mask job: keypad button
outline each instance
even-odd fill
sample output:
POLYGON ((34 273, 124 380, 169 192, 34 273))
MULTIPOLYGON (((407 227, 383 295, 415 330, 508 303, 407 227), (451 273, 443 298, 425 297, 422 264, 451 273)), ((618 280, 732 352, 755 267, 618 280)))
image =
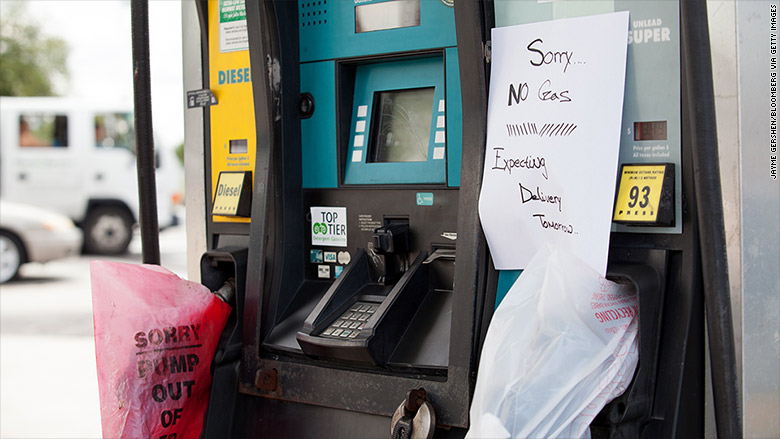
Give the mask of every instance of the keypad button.
POLYGON ((327 330, 322 333, 323 336, 354 339, 359 335, 360 330, 364 328, 368 320, 375 314, 380 305, 363 302, 356 302, 335 321, 330 326, 327 330))

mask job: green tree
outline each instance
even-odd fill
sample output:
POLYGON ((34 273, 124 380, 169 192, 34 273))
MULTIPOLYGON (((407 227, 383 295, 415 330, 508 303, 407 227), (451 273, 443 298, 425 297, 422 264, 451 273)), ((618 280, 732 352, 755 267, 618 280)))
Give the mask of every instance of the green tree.
POLYGON ((37 24, 33 24, 25 15, 26 3, 21 1, 2 1, 3 11, 0 15, 0 96, 54 96, 56 79, 68 80, 67 58, 69 49, 65 41, 59 38, 44 35, 37 24))
POLYGON ((175 153, 181 165, 184 166, 184 144, 182 141, 175 149, 175 153))

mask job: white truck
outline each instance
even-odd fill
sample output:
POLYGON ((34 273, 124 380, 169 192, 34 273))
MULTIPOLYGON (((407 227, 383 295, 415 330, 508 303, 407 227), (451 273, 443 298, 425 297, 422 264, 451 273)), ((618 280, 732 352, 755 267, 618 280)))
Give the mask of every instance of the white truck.
MULTIPOLYGON (((133 228, 139 217, 135 147, 134 119, 131 107, 61 97, 0 97, 0 195, 3 199, 46 207, 67 215, 84 230, 84 251, 97 254, 118 254, 126 251, 133 235, 133 228)), ((174 154, 162 154, 157 152, 157 201, 159 227, 164 228, 177 222, 174 211, 180 170, 174 154)))

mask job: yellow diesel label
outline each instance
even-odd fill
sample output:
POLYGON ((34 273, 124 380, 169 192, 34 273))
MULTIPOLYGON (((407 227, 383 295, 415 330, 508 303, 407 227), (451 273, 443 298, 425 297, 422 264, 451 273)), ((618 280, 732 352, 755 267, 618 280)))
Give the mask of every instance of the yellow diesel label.
POLYGON ((244 172, 221 172, 219 176, 218 180, 212 208, 212 214, 217 215, 236 215, 238 212, 240 198, 242 193, 245 176, 244 172))
POLYGON ((214 203, 212 210, 214 222, 250 222, 249 218, 234 217, 224 209, 228 208, 227 198, 218 195, 220 174, 229 171, 254 171, 256 141, 253 98, 249 54, 244 38, 245 30, 245 16, 242 16, 244 1, 210 0, 208 4, 209 26, 209 87, 217 99, 218 105, 208 107, 210 112, 210 140, 211 196, 214 203))
POLYGON ((623 165, 615 207, 613 221, 646 222, 651 223, 657 220, 662 189, 666 167, 665 165, 623 165))

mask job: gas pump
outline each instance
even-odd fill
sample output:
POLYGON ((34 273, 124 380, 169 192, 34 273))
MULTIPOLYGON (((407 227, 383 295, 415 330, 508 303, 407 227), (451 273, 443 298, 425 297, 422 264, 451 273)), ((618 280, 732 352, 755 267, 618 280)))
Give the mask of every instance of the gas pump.
POLYGON ((204 436, 359 437, 461 437, 465 434, 481 345, 492 312, 520 272, 493 271, 476 210, 484 158, 491 27, 629 9, 631 19, 618 189, 607 277, 634 285, 640 299, 640 364, 630 389, 604 409, 590 429, 596 437, 681 437, 704 435, 704 315, 697 212, 694 203, 691 116, 681 45, 681 16, 678 2, 495 2, 431 0, 279 1, 251 2, 220 0, 184 5, 185 18, 194 6, 198 19, 185 24, 185 39, 200 35, 202 70, 190 95, 192 111, 202 111, 202 141, 189 149, 203 152, 201 191, 204 221, 191 241, 206 243, 199 262, 201 281, 214 289, 233 278, 236 285, 235 309, 215 358, 214 381, 204 436), (664 175, 646 194, 622 175, 649 170, 664 175), (631 216, 625 211, 643 208, 641 196, 659 196, 658 213, 631 216))
MULTIPOLYGON (((398 422, 405 422, 401 406, 411 389, 426 389, 410 395, 408 408, 426 407, 425 424, 431 433, 437 424, 465 429, 468 424, 468 395, 473 386, 477 341, 474 335, 481 322, 487 269, 486 254, 474 209, 482 164, 477 160, 461 163, 461 156, 479 157, 481 142, 463 142, 460 52, 453 4, 432 1, 348 2, 251 2, 229 2, 198 2, 204 42, 203 89, 190 95, 204 104, 206 236, 207 248, 201 263, 201 281, 216 284, 236 276, 245 278, 245 288, 237 287, 242 310, 229 330, 216 367, 212 406, 220 409, 206 420, 206 435, 222 436, 271 431, 289 436, 322 434, 320 422, 331 424, 329 436, 390 434, 390 418, 399 410, 398 422), (289 423, 290 415, 319 421, 289 423), (265 414, 261 423, 248 413, 256 410, 265 414), (428 404, 413 402, 425 394, 428 404), (240 359, 227 353, 241 351, 240 359)), ((476 26, 469 36, 475 46, 484 39, 476 26)))

